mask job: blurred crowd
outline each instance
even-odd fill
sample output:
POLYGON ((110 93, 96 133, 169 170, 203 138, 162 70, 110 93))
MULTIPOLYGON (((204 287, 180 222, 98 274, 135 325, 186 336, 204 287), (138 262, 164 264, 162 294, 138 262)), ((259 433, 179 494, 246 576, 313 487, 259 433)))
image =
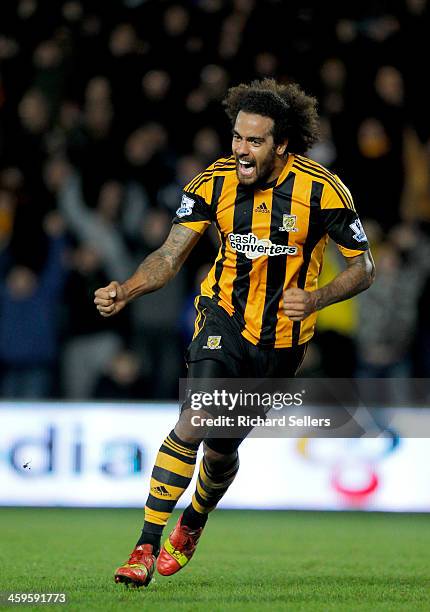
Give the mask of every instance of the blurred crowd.
MULTIPOLYGON (((230 85, 270 75, 284 82, 294 80, 319 99, 322 138, 308 155, 336 172, 352 191, 372 245, 377 265, 377 280, 370 290, 354 300, 332 307, 321 313, 317 337, 308 353, 303 375, 399 377, 430 376, 430 235, 429 144, 430 132, 422 78, 429 37, 428 0, 370 1, 338 4, 288 0, 198 0, 183 3, 164 0, 61 0, 18 0, 0 3, 0 389, 2 398, 36 398, 155 399, 177 397, 177 378, 185 372, 183 352, 193 332, 193 298, 216 252, 217 240, 211 230, 204 236, 175 280, 160 292, 146 296, 112 319, 101 319, 92 303, 94 290, 114 279, 122 281, 165 239, 184 184, 230 148, 230 127, 220 103, 230 85)), ((337 251, 329 247, 322 283, 342 269, 337 251)))

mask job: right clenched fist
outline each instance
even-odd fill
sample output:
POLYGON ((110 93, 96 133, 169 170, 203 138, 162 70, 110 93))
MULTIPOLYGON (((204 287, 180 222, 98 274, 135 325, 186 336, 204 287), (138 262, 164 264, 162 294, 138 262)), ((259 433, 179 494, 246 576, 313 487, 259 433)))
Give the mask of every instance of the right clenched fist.
POLYGON ((123 286, 113 280, 108 286, 100 288, 95 291, 95 297, 94 302, 96 305, 98 310, 103 317, 109 317, 119 312, 126 305, 128 300, 126 292, 123 286))

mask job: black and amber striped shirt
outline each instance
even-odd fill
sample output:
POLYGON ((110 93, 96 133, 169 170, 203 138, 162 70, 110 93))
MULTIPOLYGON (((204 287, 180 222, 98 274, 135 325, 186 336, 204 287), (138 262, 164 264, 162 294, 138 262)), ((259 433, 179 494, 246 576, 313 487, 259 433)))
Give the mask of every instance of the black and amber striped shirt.
POLYGON ((288 288, 297 287, 310 291, 317 289, 325 249, 329 236, 333 239, 344 256, 351 257, 359 255, 368 248, 367 240, 356 212, 350 192, 338 177, 316 162, 299 155, 289 155, 281 175, 271 184, 258 189, 241 185, 236 176, 236 164, 233 157, 219 159, 185 186, 181 204, 173 220, 202 234, 211 222, 215 223, 220 236, 220 248, 213 266, 201 286, 201 296, 206 296, 239 322, 244 338, 256 345, 279 348, 288 347, 307 342, 313 335, 317 314, 313 313, 302 322, 293 322, 282 312, 282 292, 288 288))

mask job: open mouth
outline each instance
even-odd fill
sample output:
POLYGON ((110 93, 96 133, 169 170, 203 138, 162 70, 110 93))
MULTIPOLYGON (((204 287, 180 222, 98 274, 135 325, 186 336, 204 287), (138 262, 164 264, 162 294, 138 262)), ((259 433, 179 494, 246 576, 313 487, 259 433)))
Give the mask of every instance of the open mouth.
POLYGON ((245 177, 250 177, 253 175, 255 168, 255 164, 252 162, 244 160, 238 160, 238 165, 237 165, 240 176, 241 175, 245 177))

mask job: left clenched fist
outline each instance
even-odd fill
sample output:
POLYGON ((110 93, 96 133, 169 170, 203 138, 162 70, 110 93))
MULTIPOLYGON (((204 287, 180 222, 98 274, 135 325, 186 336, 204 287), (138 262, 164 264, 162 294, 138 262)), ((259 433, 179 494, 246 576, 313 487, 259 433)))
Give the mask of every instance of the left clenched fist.
POLYGON ((310 292, 297 288, 292 288, 284 291, 283 296, 283 309, 285 314, 293 321, 301 321, 317 310, 317 299, 316 292, 310 292))

